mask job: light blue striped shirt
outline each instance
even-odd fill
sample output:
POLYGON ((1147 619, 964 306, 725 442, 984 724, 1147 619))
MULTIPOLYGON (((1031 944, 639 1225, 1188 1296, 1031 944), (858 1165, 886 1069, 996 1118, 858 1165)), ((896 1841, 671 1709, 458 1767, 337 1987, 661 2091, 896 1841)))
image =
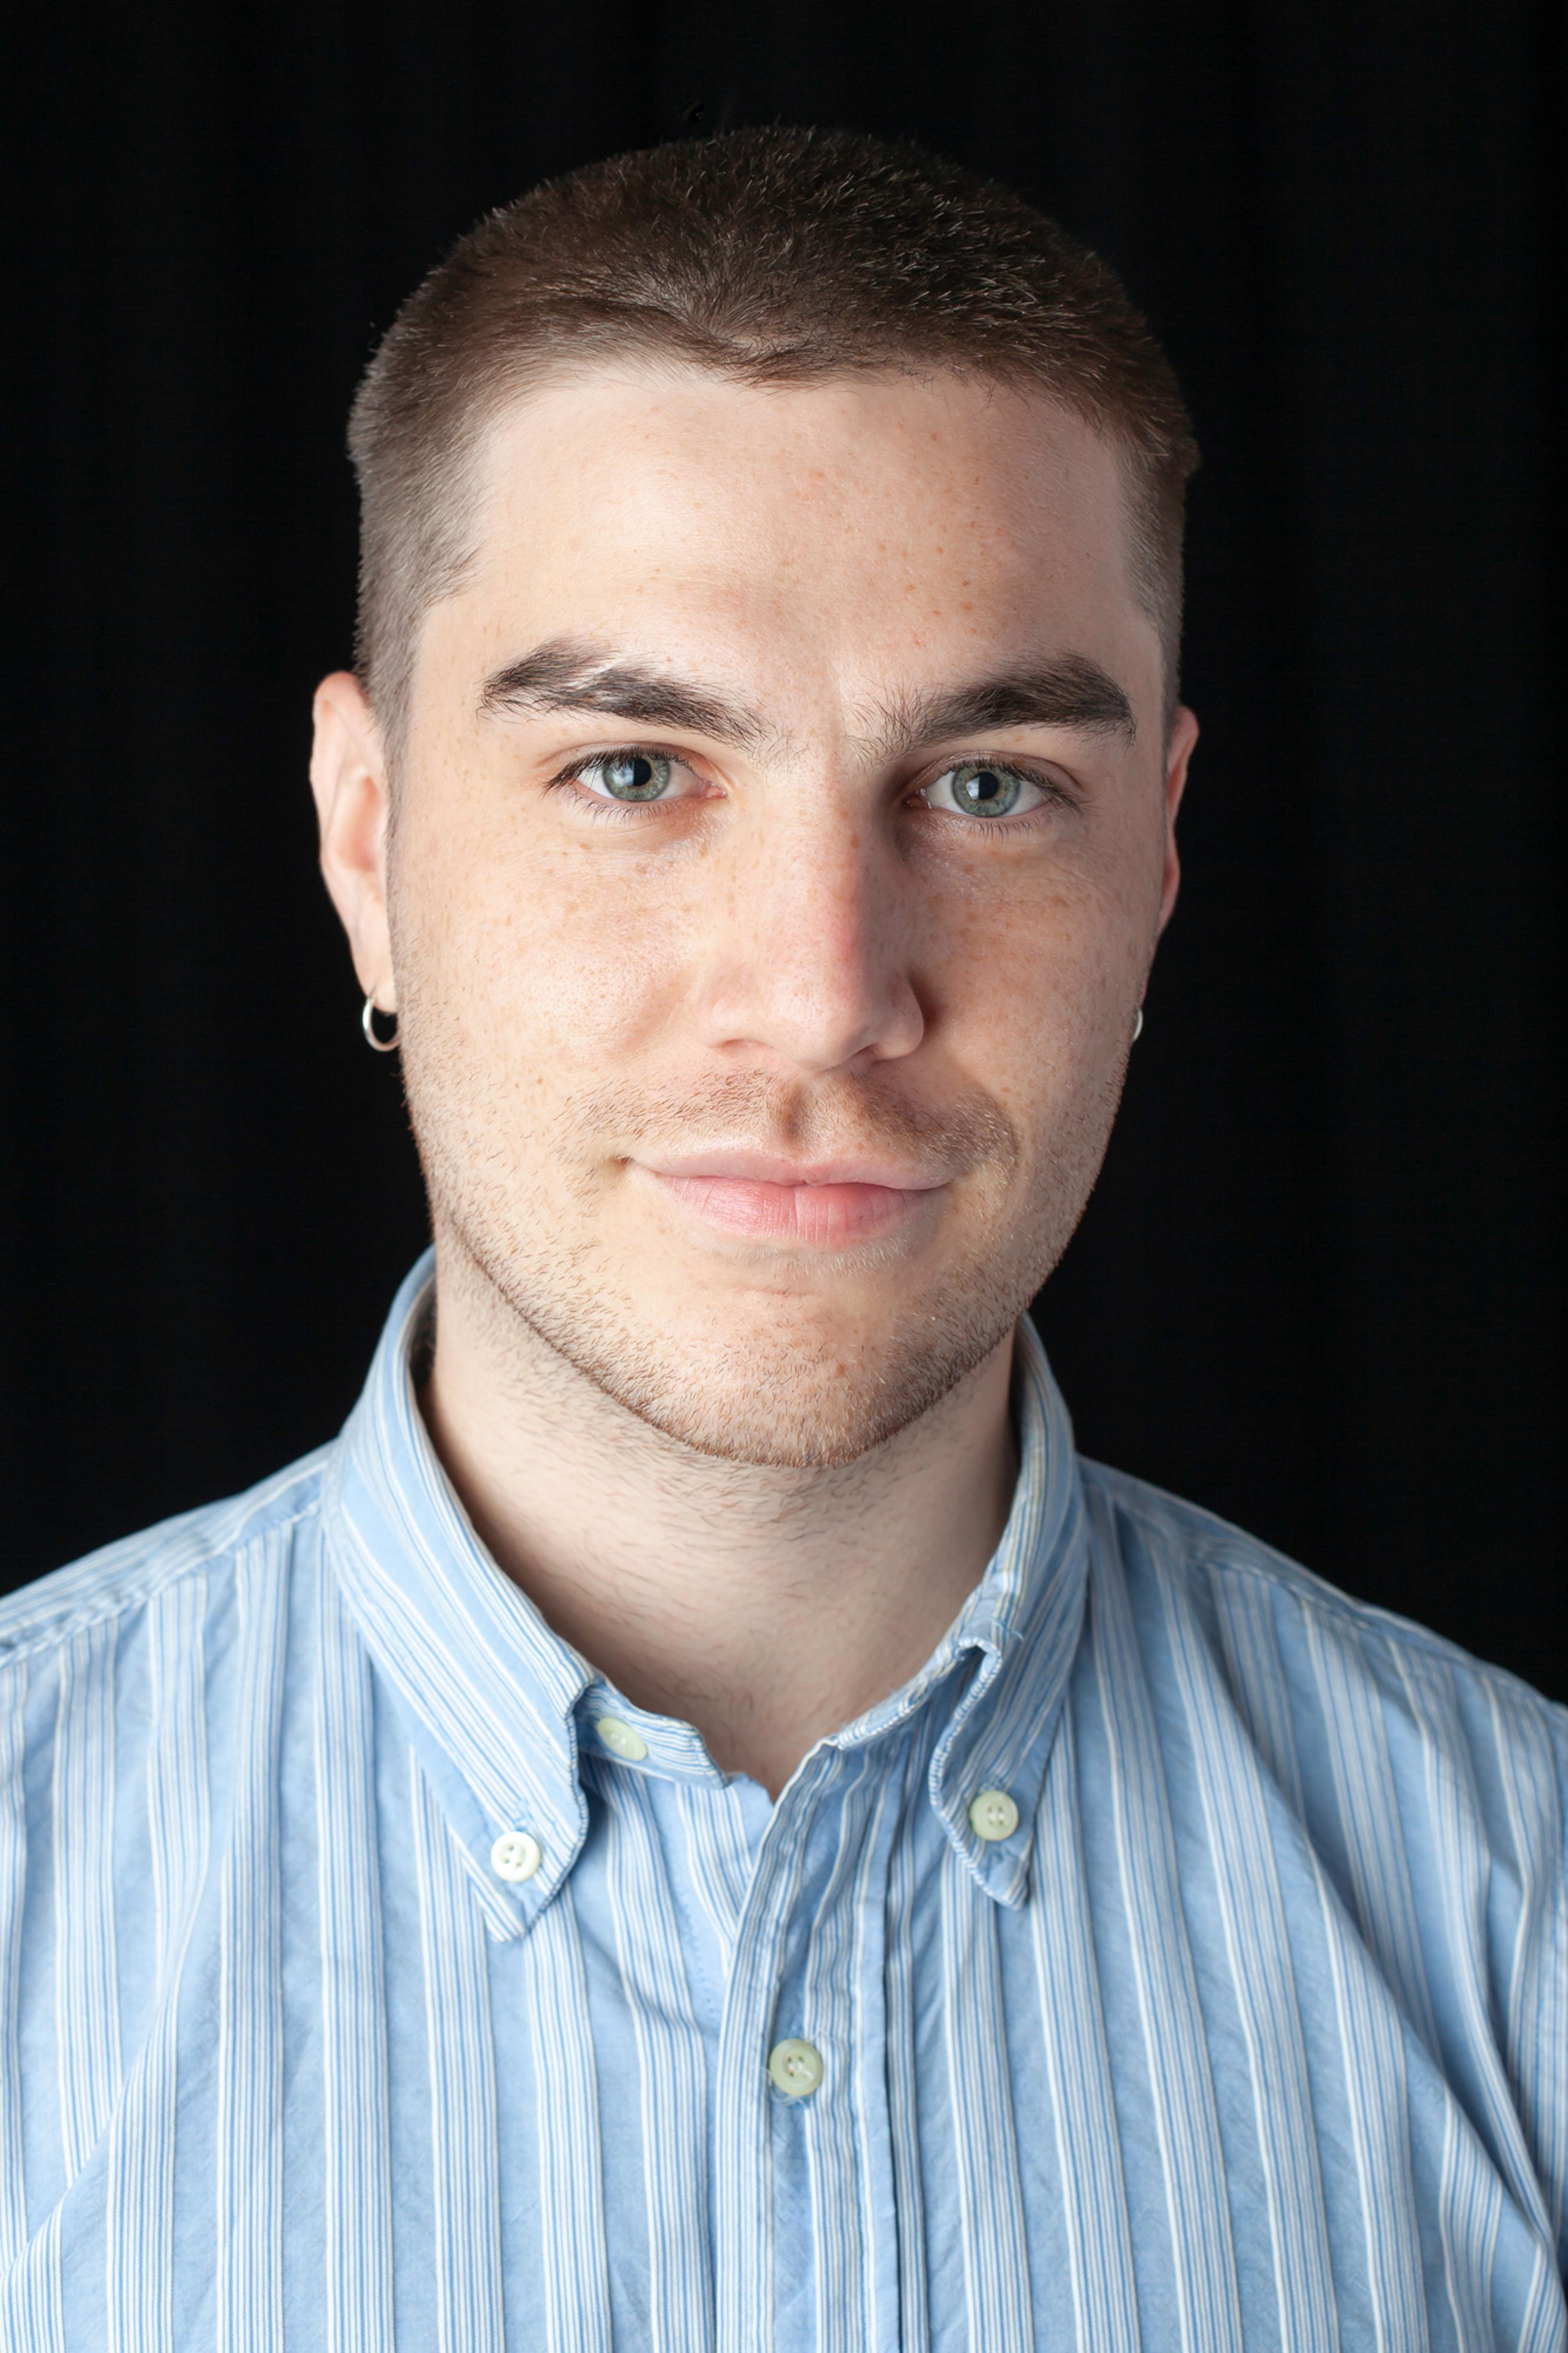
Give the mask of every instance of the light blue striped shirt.
POLYGON ((0 2346, 334 2353, 878 2353, 1564 2347, 1561 2240, 1568 2154, 1568 1980, 1561 1710, 1414 1627, 1359 1607, 1209 1515, 1081 1461, 1036 1337, 1019 1328, 1017 1497, 988 1573, 921 1674, 808 1757, 780 1799, 717 1771, 690 1727, 640 1713, 555 1638, 476 1540, 424 1434, 408 1369, 429 1270, 402 1291, 363 1398, 338 1443, 248 1494, 106 1551, 0 1604, 0 2346))

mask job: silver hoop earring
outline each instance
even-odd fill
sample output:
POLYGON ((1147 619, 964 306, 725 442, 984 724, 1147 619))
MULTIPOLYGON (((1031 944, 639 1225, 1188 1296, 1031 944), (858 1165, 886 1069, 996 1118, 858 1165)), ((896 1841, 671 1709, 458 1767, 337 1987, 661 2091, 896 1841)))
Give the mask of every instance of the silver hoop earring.
POLYGON ((378 1009, 373 993, 365 997, 362 1012, 362 1029, 366 1041, 374 1050, 384 1053, 395 1050, 398 1044, 398 1030, 395 1012, 393 1016, 394 1027, 391 1036, 384 1039, 377 1035, 374 1026, 374 1017, 378 1009))
POLYGON ((1141 1003, 1136 1011, 1134 1029, 1132 1034, 1131 1042, 1135 1044, 1141 1037, 1143 1028, 1143 1009, 1141 1003))

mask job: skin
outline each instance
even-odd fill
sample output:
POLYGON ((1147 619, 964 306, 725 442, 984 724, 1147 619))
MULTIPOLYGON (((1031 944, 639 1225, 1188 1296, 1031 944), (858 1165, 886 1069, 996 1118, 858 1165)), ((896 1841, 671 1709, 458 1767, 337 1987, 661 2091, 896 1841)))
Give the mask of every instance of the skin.
POLYGON ((536 388, 500 417, 480 453, 471 567, 423 623, 395 788, 377 723, 356 680, 339 672, 318 690, 313 770, 324 871, 364 989, 398 1014, 405 1083, 432 1202, 439 1306, 433 1371, 420 1402, 443 1463, 500 1567, 634 1704, 694 1723, 719 1765, 778 1792, 809 1748, 909 1679, 981 1577, 1006 1518, 1016 1467, 1008 1407, 1013 1323, 1065 1248, 1100 1169, 1153 953, 1178 887, 1173 827, 1196 727, 1184 709, 1166 728, 1160 641, 1132 581, 1121 458, 1050 401, 957 378, 889 375, 761 390, 685 369, 623 366, 536 388), (998 673, 1057 685, 1000 720, 934 708, 998 673), (555 707, 574 669, 606 709, 555 707), (617 803, 610 786, 641 777, 661 798, 617 803))

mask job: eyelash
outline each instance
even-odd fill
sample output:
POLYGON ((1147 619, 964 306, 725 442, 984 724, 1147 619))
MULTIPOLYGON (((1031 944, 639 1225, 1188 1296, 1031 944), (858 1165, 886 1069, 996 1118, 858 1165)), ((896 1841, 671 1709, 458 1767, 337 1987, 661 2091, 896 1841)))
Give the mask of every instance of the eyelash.
MULTIPOLYGON (((1073 795, 1050 776, 1037 774, 1020 763, 990 758, 983 754, 963 754, 949 760, 916 791, 924 791, 953 771, 967 766, 983 766, 1026 783, 1043 796, 1043 804, 1016 816, 987 820, 967 820, 973 832, 981 835, 997 835, 1020 830, 1052 809, 1072 811, 1080 806, 1073 795)), ((947 811, 932 810, 933 815, 949 815, 947 811)))
MULTIPOLYGON (((551 777, 545 790, 552 791, 580 782, 584 771, 605 763, 639 756, 664 759, 696 775, 687 755, 672 747, 647 742, 611 746, 578 759, 551 777)), ((618 822, 644 820, 672 803, 625 803, 584 790, 576 805, 594 819, 618 822)), ((1022 765, 997 760, 984 763, 1005 774, 1015 776, 1044 794, 1047 803, 1059 809, 1074 809, 1078 805, 1071 795, 1049 777, 1037 775, 1022 765)), ((1044 812, 1037 808, 1026 812, 1022 818, 969 821, 975 835, 994 834, 1021 830, 1044 812)), ((943 766, 905 798, 910 798, 954 769, 985 761, 984 754, 961 754, 945 761, 943 766)), ((932 810, 931 815, 945 815, 949 812, 932 810)))
MULTIPOLYGON (((686 755, 671 747, 645 742, 609 747, 576 760, 550 779, 545 788, 548 793, 581 781, 584 771, 612 762, 641 756, 666 760, 696 775, 686 755)), ((588 792, 584 786, 575 804, 595 820, 637 821, 669 803, 625 803, 588 792)))

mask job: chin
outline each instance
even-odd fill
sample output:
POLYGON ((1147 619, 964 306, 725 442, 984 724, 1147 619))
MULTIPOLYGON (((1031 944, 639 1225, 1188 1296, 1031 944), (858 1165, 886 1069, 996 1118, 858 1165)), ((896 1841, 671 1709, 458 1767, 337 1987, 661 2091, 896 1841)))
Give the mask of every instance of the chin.
POLYGON ((1074 1221, 1050 1196, 1014 1231, 965 1237, 942 1263, 913 1267, 900 1251, 892 1263, 863 1264, 837 1289, 825 1276, 796 1291, 763 1291, 752 1283, 684 1285, 599 1239, 565 1248, 542 1220, 532 1228, 486 1200, 451 1204, 442 1220, 450 1273, 473 1290, 499 1365, 514 1350, 531 1361, 531 1383, 574 1374, 652 1431, 711 1460, 785 1472, 833 1472, 858 1461, 927 1415, 1003 1344, 1064 1247, 1074 1221))
POLYGON ((785 1388, 731 1385, 720 1380, 676 1391, 610 1389, 609 1393, 647 1425, 695 1452, 740 1465, 801 1472, 839 1470, 862 1459, 929 1410, 972 1367, 963 1366, 948 1377, 914 1391, 799 1377, 785 1388))
POLYGON ((678 1317, 613 1314, 600 1299, 557 1321, 534 1302, 526 1316, 533 1330, 590 1382, 647 1426, 698 1453, 739 1464, 796 1471, 831 1471, 856 1462, 928 1413, 1007 1338, 1026 1299, 986 1283, 981 1294, 900 1302, 881 1319, 823 1319, 785 1312, 745 1318, 743 1330, 716 1334, 710 1325, 682 1332, 678 1317))

